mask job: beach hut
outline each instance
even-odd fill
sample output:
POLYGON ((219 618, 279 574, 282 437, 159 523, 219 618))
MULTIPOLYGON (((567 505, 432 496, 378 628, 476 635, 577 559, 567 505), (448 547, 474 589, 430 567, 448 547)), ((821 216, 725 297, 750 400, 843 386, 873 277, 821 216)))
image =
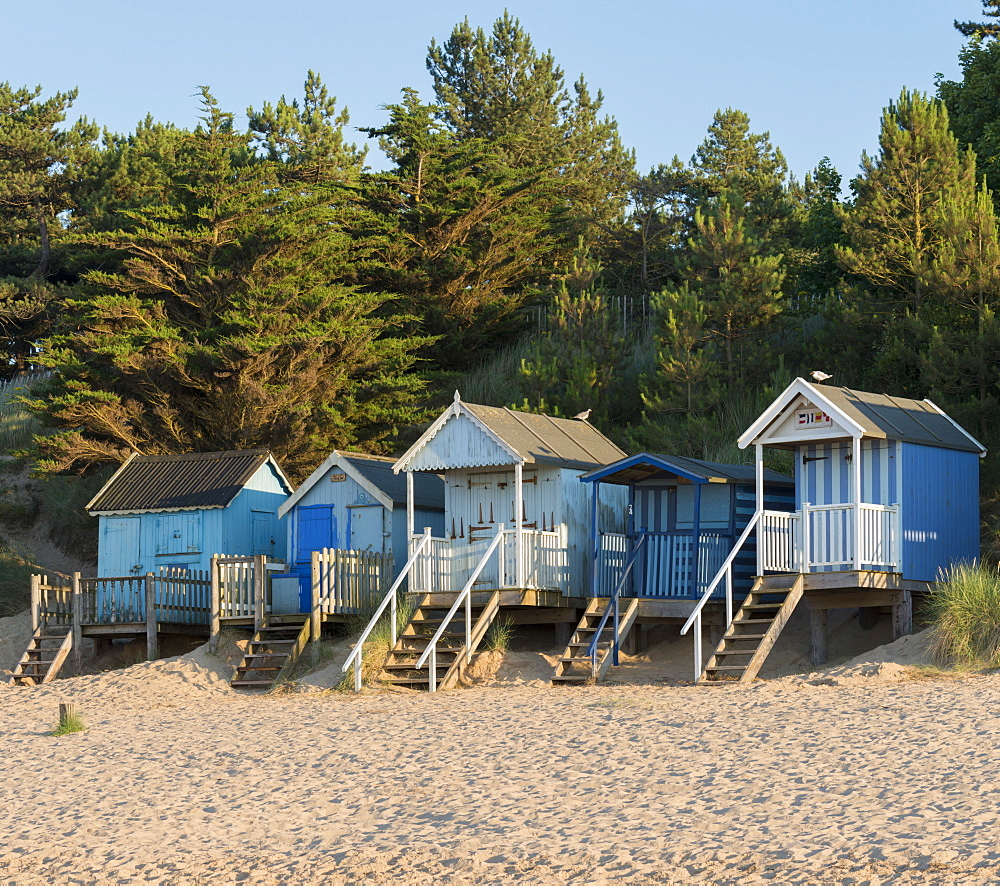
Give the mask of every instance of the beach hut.
MULTIPOLYGON (((424 526, 417 520, 417 475, 430 472, 443 474, 445 484, 444 533, 436 536, 432 530, 421 561, 412 568, 411 591, 459 591, 473 571, 484 566, 476 581, 477 588, 545 589, 576 597, 586 596, 590 583, 590 505, 580 474, 624 457, 624 452, 586 421, 566 419, 462 402, 457 391, 453 402, 392 468, 405 474, 408 491, 408 524, 413 545, 419 543, 424 526), (499 555, 483 565, 487 550, 502 531, 499 555)), ((608 527, 623 526, 627 494, 622 488, 603 504, 608 527)))
POLYGON ((812 619, 814 663, 826 661, 826 611, 857 607, 869 624, 886 607, 892 613, 895 637, 912 630, 912 595, 926 593, 941 571, 956 563, 976 561, 979 553, 979 460, 986 454, 983 446, 934 403, 819 384, 798 377, 775 400, 739 439, 740 448, 755 447, 758 508, 749 526, 755 528, 757 582, 705 668, 705 675, 752 679, 797 602, 804 597, 812 619), (788 450, 794 458, 795 507, 792 512, 768 510, 762 497, 764 447, 788 450))
MULTIPOLYGON (((592 544, 596 559, 592 595, 608 597, 622 580, 625 563, 635 559, 623 596, 678 601, 672 612, 686 617, 694 603, 713 579, 756 511, 755 472, 753 466, 714 463, 697 459, 643 452, 582 475, 580 481, 592 484, 593 512, 600 516, 601 489, 623 487, 628 491, 628 520, 624 533, 605 530, 597 521, 592 527, 592 544)), ((789 513, 794 508, 794 482, 791 477, 766 469, 764 477, 764 509, 789 513)), ((743 548, 733 563, 733 592, 738 598, 749 592, 757 569, 753 542, 743 548)), ((714 593, 718 599, 725 595, 721 584, 714 593)))
POLYGON ((293 487, 271 454, 266 449, 150 456, 131 455, 86 507, 89 514, 99 518, 98 575, 103 576, 128 576, 172 570, 173 575, 202 570, 207 576, 213 553, 249 555, 258 554, 277 559, 285 558, 286 536, 278 516, 279 507, 290 495, 293 487))
MULTIPOLYGON (((285 583, 293 582, 300 597, 300 611, 308 611, 313 553, 327 549, 348 550, 386 555, 401 569, 407 558, 407 491, 405 479, 392 470, 394 459, 360 453, 334 451, 278 509, 278 516, 284 519, 289 559, 289 573, 273 577, 273 585, 279 596, 285 583)), ((444 533, 444 483, 436 473, 421 473, 414 481, 414 519, 420 527, 427 526, 438 536, 444 533)))

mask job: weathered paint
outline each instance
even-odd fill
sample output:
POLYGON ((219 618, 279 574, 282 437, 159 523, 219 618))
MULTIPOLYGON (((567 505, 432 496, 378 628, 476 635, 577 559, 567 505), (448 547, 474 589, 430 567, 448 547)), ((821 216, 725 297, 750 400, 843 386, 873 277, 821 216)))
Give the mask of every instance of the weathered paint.
POLYGON ((162 567, 208 570, 214 553, 238 555, 261 553, 282 560, 286 555, 285 533, 278 520, 277 509, 290 494, 270 463, 264 463, 227 507, 163 513, 143 513, 132 516, 99 516, 98 574, 103 577, 138 575, 149 572, 158 573, 162 567))
POLYGON ((443 471, 450 468, 485 467, 511 465, 521 460, 510 451, 500 444, 495 437, 486 431, 466 413, 449 418, 432 438, 425 441, 420 451, 413 456, 407 465, 407 471, 443 471))
POLYGON ((974 453, 945 449, 910 443, 902 443, 902 488, 901 492, 902 558, 905 577, 913 580, 932 581, 937 578, 939 571, 959 562, 972 562, 979 557, 979 457, 974 453))

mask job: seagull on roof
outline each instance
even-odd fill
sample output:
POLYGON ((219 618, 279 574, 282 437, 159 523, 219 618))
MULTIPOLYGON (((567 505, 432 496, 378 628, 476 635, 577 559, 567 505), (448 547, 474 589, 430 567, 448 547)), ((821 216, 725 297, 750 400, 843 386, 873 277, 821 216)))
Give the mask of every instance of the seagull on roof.
POLYGON ((593 410, 589 408, 573 416, 573 419, 584 421, 588 419, 592 411, 593 410))
POLYGON ((820 383, 824 382, 832 377, 832 375, 819 370, 815 370, 810 373, 811 377, 817 382, 820 383))

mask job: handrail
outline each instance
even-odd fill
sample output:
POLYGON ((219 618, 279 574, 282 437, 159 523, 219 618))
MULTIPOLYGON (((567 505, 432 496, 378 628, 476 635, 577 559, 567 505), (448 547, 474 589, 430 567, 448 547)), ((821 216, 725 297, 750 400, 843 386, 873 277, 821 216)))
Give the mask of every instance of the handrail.
POLYGON ((700 614, 702 609, 713 593, 724 575, 728 572, 741 549, 763 514, 763 510, 757 510, 754 514, 736 543, 702 596, 695 608, 681 629, 680 634, 685 635, 700 614))
POLYGON ((612 650, 614 666, 618 664, 619 624, 619 613, 618 600, 621 589, 623 588, 642 546, 646 539, 646 534, 642 534, 627 561, 620 580, 612 593, 602 618, 598 625, 588 648, 588 655, 591 659, 592 665, 592 671, 596 676, 597 666, 597 643, 613 609, 614 613, 614 636, 612 650))
POLYGON ((426 528, 421 540, 412 553, 400 574, 392 584, 362 633, 351 654, 342 667, 342 672, 346 672, 353 663, 355 667, 354 689, 357 693, 361 690, 362 674, 361 662, 363 649, 363 644, 388 606, 390 607, 391 634, 391 647, 395 647, 396 639, 397 599, 396 594, 398 589, 416 561, 424 548, 429 542, 431 538, 430 528, 426 528))
POLYGON ((430 657, 428 692, 436 692, 436 646, 441 636, 450 623, 462 603, 466 603, 466 640, 465 647, 467 657, 471 657, 471 589, 490 558, 502 541, 505 533, 504 524, 500 523, 495 536, 450 609, 413 668, 421 669, 430 657))

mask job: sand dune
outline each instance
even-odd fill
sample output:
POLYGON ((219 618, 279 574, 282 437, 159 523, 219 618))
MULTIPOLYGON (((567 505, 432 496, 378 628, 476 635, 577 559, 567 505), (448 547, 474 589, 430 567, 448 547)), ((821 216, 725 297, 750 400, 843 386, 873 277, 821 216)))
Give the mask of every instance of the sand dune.
POLYGON ((901 647, 885 647, 871 658, 819 673, 740 686, 623 685, 576 688, 546 688, 531 671, 516 678, 516 659, 483 669, 496 684, 437 694, 319 692, 264 696, 242 696, 227 686, 228 666, 200 649, 189 656, 36 687, 0 689, 2 753, 0 876, 12 883, 304 884, 309 883, 542 883, 859 884, 994 883, 1000 881, 1000 786, 995 779, 1000 731, 1000 674, 929 680, 890 660, 901 647), (51 738, 59 701, 76 701, 88 727, 87 732, 51 738))

